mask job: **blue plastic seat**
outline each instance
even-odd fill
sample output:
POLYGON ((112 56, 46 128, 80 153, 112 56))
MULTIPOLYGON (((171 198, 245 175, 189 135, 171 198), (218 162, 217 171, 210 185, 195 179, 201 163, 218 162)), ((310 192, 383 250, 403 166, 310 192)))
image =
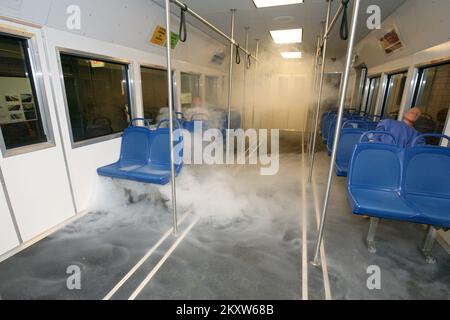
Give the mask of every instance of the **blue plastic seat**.
POLYGON ((208 117, 206 114, 198 113, 193 115, 189 121, 184 121, 183 126, 183 128, 192 133, 195 131, 195 124, 198 123, 196 122, 201 123, 203 130, 206 130, 208 125, 208 117), (199 118, 204 118, 202 119, 197 119, 199 118))
POLYGON ((325 145, 327 144, 329 132, 330 132, 330 126, 331 126, 333 121, 335 121, 336 117, 336 113, 332 112, 330 112, 324 119, 322 131, 322 140, 325 145))
MULTIPOLYGON (((403 183, 402 187, 402 191, 406 200, 417 208, 420 213, 417 218, 417 222, 429 225, 450 228, 450 148, 446 148, 437 146, 415 146, 415 142, 412 147, 405 150, 403 183)), ((450 140, 450 138, 442 135, 423 135, 427 136, 443 137, 450 140)))
POLYGON ((402 197, 401 193, 402 169, 402 159, 404 150, 396 146, 378 143, 359 143, 356 147, 352 157, 348 178, 348 191, 349 201, 354 214, 390 219, 410 220, 416 215, 414 208, 407 203, 402 197))
POLYGON ((336 159, 336 163, 335 167, 337 176, 346 177, 348 173, 353 152, 361 137, 365 131, 364 129, 356 128, 357 129, 350 128, 346 128, 345 125, 341 131, 341 135, 337 151, 336 159))
MULTIPOLYGON (((349 174, 348 187, 349 200, 354 214, 367 215, 373 217, 424 224, 442 228, 450 228, 450 184, 445 182, 450 181, 450 148, 431 146, 414 146, 404 149, 396 146, 379 143, 359 143, 356 148, 353 155, 349 174)), ((361 137, 361 141, 370 134, 366 133, 361 137)), ((442 135, 431 135, 441 137, 450 138, 442 135)))
MULTIPOLYGON (((131 125, 125 129, 122 139, 120 158, 118 162, 98 169, 98 175, 119 179, 136 181, 146 183, 164 185, 170 181, 171 173, 170 150, 170 133, 169 128, 162 128, 161 124, 169 120, 162 120, 158 125, 156 130, 151 130, 147 127, 140 127, 131 125)), ((180 153, 175 155, 175 172, 177 176, 181 170, 183 165, 182 158, 183 149, 182 147, 183 139, 180 131, 176 130, 174 133, 174 144, 180 153)), ((143 119, 135 119, 134 121, 143 119)), ((176 123, 180 126, 179 122, 176 123)))
MULTIPOLYGON (((329 132, 327 136, 327 140, 326 144, 329 157, 330 155, 331 157, 332 150, 334 145, 334 141, 336 129, 337 121, 337 117, 334 117, 329 127, 329 132)), ((347 117, 343 117, 343 125, 352 122, 360 122, 358 121, 349 120, 347 117)))

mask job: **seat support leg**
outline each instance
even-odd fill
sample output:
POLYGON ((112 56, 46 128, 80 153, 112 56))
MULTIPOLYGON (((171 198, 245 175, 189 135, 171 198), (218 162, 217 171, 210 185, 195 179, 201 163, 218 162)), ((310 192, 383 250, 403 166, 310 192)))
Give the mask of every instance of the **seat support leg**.
POLYGON ((380 219, 378 218, 371 218, 370 220, 370 224, 369 231, 367 236, 366 243, 368 250, 370 253, 375 254, 377 250, 376 251, 375 241, 375 237, 377 229, 380 219))
POLYGON ((430 226, 429 228, 421 251, 425 257, 427 263, 432 264, 436 263, 436 259, 432 256, 431 252, 436 239, 436 230, 434 227, 430 226))

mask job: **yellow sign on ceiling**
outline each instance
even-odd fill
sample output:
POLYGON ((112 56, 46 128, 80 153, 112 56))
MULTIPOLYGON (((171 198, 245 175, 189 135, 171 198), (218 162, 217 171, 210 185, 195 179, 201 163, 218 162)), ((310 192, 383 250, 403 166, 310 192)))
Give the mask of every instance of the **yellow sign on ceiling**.
POLYGON ((161 26, 157 25, 159 26, 156 26, 155 30, 151 39, 151 43, 156 44, 154 45, 164 46, 167 38, 166 29, 161 26))

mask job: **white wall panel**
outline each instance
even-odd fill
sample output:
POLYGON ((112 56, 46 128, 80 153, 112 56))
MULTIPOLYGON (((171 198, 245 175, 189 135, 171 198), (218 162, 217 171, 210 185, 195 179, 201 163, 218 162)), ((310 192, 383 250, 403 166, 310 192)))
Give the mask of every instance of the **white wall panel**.
POLYGON ((59 134, 58 123, 53 102, 52 92, 47 70, 47 65, 41 30, 31 27, 5 21, 3 24, 13 28, 20 28, 30 34, 35 41, 33 60, 41 66, 42 71, 37 76, 42 79, 43 91, 43 98, 40 102, 41 106, 45 106, 49 128, 48 138, 55 137, 44 148, 37 150, 27 150, 27 153, 12 155, 0 158, 4 179, 14 213, 23 241, 29 240, 62 222, 75 214, 71 193, 69 181, 66 170, 62 146, 59 134))
POLYGON ((0 255, 1 255, 19 245, 19 241, 17 236, 15 230, 12 220, 10 211, 8 207, 4 191, 2 187, 2 181, 0 181, 0 255))

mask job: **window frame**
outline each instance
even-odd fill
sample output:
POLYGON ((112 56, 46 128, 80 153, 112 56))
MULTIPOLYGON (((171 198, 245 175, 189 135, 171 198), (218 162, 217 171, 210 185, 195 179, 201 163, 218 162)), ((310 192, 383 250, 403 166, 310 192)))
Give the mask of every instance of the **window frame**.
POLYGON ((387 102, 392 89, 390 85, 390 82, 393 76, 404 74, 406 75, 405 86, 403 90, 402 101, 406 88, 407 90, 407 83, 406 83, 408 76, 408 70, 400 70, 398 71, 386 74, 386 87, 383 94, 381 112, 380 116, 384 118, 384 114, 386 107, 387 102))
POLYGON ((25 154, 56 147, 55 137, 53 130, 49 107, 49 102, 46 90, 44 75, 44 71, 39 56, 39 45, 36 33, 20 32, 3 28, 0 31, 1 35, 22 41, 26 45, 24 48, 25 58, 31 73, 30 80, 33 93, 39 109, 42 129, 46 136, 47 141, 15 148, 7 149, 2 132, 0 129, 0 150, 4 158, 25 154))
MULTIPOLYGON (((143 88, 142 73, 142 68, 153 69, 167 72, 167 68, 168 67, 159 65, 146 63, 140 63, 139 62, 138 67, 140 73, 139 78, 140 76, 141 95, 142 103, 142 113, 144 116, 145 112, 145 108, 143 98, 143 92, 144 86, 143 88)), ((173 98, 173 105, 174 111, 177 111, 178 99, 177 80, 176 73, 177 69, 173 68, 172 69, 172 76, 173 90, 172 94, 173 98)))
MULTIPOLYGON (((182 96, 183 91, 182 90, 182 78, 183 74, 186 74, 192 76, 198 76, 199 78, 199 95, 202 96, 202 76, 203 74, 198 72, 184 71, 180 70, 180 92, 182 96)), ((182 109, 183 107, 183 105, 180 99, 180 105, 182 109)), ((181 96, 179 97, 181 98, 181 96)), ((202 98, 203 100, 203 97, 202 98)))
POLYGON ((113 133, 108 135, 84 140, 75 143, 72 129, 66 89, 65 85, 63 68, 62 65, 61 54, 65 54, 86 59, 99 60, 112 63, 125 65, 127 69, 129 105, 129 111, 130 119, 133 119, 136 114, 136 102, 134 93, 135 89, 134 64, 131 60, 118 58, 89 52, 76 50, 62 47, 56 47, 56 52, 58 63, 60 81, 63 97, 67 123, 70 139, 72 149, 76 149, 120 138, 123 134, 123 131, 117 133, 113 133))
MULTIPOLYGON (((382 89, 382 76, 383 75, 379 74, 378 75, 374 75, 370 76, 367 77, 367 82, 368 82, 366 87, 367 93, 364 110, 364 114, 370 115, 372 114, 368 114, 369 102, 369 100, 374 101, 370 99, 376 98, 375 99, 377 100, 379 94, 382 89), (372 88, 372 81, 376 79, 379 79, 379 82, 377 96, 374 96, 372 88)), ((376 112, 377 106, 375 105, 375 110, 372 111, 376 112)), ((376 100, 375 104, 377 103, 377 101, 376 100)))

